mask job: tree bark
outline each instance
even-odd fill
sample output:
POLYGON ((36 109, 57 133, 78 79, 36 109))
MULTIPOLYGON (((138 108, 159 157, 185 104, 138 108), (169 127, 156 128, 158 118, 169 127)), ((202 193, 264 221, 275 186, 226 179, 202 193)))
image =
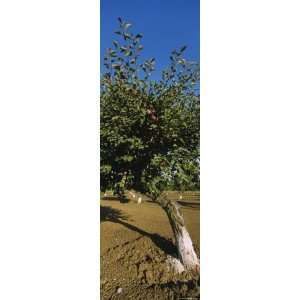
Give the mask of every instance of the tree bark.
POLYGON ((193 247, 192 241, 188 232, 185 226, 183 216, 178 204, 174 201, 169 200, 165 195, 160 197, 157 201, 166 213, 170 222, 171 227, 173 231, 175 237, 176 245, 178 252, 178 256, 185 269, 189 271, 196 271, 198 274, 200 270, 199 261, 195 251, 193 247))

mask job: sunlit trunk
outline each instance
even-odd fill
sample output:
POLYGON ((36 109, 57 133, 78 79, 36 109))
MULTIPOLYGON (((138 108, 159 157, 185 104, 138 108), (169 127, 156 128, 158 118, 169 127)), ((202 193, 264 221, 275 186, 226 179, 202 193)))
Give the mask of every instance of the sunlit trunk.
POLYGON ((186 270, 199 272, 199 261, 197 256, 193 247, 192 241, 188 232, 185 227, 184 222, 183 216, 177 203, 168 199, 165 197, 159 197, 158 202, 167 214, 172 229, 175 237, 176 245, 178 252, 178 256, 181 262, 186 270))

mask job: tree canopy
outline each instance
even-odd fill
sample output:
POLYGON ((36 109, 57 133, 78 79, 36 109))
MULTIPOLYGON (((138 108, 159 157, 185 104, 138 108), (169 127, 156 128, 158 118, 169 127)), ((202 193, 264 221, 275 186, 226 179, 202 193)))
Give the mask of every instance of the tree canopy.
POLYGON ((133 189, 148 194, 152 199, 156 199, 166 188, 183 189, 192 189, 199 188, 199 184, 200 100, 197 85, 199 78, 199 64, 186 60, 183 56, 186 46, 173 51, 170 56, 170 64, 162 71, 161 80, 152 80, 151 75, 155 67, 155 57, 141 61, 141 53, 144 48, 141 44, 142 34, 135 34, 131 32, 132 25, 119 18, 119 29, 115 32, 116 38, 112 44, 112 48, 107 49, 104 59, 105 72, 101 75, 100 140, 100 156, 101 190, 111 189, 119 194, 126 189, 133 189))

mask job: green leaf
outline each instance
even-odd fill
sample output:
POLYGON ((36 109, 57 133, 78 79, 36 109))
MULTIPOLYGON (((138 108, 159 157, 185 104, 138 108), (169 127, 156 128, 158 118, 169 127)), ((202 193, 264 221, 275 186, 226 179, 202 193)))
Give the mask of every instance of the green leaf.
POLYGON ((181 53, 185 51, 187 47, 188 46, 183 46, 180 50, 181 53))
POLYGON ((131 26, 133 25, 129 23, 125 23, 123 27, 126 31, 130 26, 131 26))
POLYGON ((121 66, 118 64, 112 64, 112 68, 116 69, 120 69, 121 66))
POLYGON ((133 156, 129 155, 125 155, 121 157, 122 160, 127 162, 131 162, 134 158, 133 156))
POLYGON ((124 33, 123 36, 125 40, 132 38, 131 37, 131 35, 127 33, 124 33))
POLYGON ((118 42, 114 40, 113 43, 116 48, 119 48, 119 46, 118 42))

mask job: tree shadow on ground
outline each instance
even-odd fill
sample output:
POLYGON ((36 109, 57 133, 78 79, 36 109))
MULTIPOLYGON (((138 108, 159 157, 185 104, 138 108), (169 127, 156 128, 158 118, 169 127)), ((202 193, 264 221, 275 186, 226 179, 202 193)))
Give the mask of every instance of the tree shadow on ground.
POLYGON ((119 197, 115 196, 102 196, 101 199, 102 200, 116 201, 120 201, 119 197))
POLYGON ((196 209, 199 209, 200 205, 200 202, 193 202, 181 201, 177 201, 178 205, 179 204, 181 205, 179 206, 192 208, 196 209))
POLYGON ((104 206, 100 205, 100 220, 101 222, 108 221, 115 222, 123 220, 128 220, 128 216, 124 214, 121 210, 113 208, 109 206, 104 206))
POLYGON ((117 196, 102 196, 101 199, 104 200, 113 201, 117 201, 121 203, 128 203, 129 201, 129 199, 127 198, 123 198, 123 199, 117 196))
POLYGON ((167 254, 171 255, 172 256, 177 257, 177 250, 174 244, 173 243, 162 236, 158 234, 155 234, 147 232, 133 225, 126 222, 124 222, 128 220, 128 216, 124 214, 121 210, 113 208, 109 206, 102 206, 101 204, 100 209, 100 222, 104 222, 107 221, 115 223, 120 224, 127 228, 151 239, 154 244, 167 254))

